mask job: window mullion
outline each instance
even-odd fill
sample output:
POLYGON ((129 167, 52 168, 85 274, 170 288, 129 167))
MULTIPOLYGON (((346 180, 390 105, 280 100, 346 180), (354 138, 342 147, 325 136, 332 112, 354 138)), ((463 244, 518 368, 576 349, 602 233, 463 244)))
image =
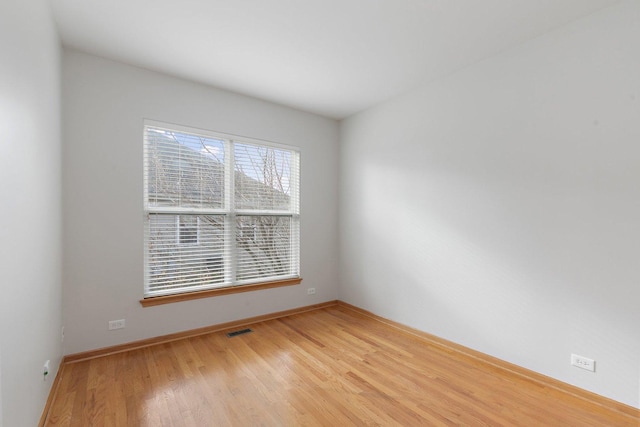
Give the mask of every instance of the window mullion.
POLYGON ((236 284, 236 271, 237 271, 235 234, 236 222, 234 210, 235 202, 235 163, 233 142, 228 139, 225 143, 225 209, 227 212, 225 219, 225 237, 226 241, 225 250, 225 281, 232 284, 236 284))
POLYGON ((145 210, 149 213, 160 214, 187 215, 226 215, 229 211, 225 208, 222 209, 218 208, 199 208, 189 207, 185 208, 181 207, 150 207, 145 210))

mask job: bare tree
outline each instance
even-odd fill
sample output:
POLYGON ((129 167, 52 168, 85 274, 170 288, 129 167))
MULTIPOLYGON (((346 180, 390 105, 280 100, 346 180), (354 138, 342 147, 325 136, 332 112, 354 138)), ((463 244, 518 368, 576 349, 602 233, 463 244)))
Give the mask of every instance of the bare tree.
MULTIPOLYGON (((242 207, 259 210, 277 210, 286 211, 291 210, 290 184, 291 178, 291 159, 284 151, 266 147, 257 148, 248 146, 240 146, 241 152, 235 155, 243 161, 236 162, 236 176, 241 182, 236 188, 236 196, 240 198, 242 207), (253 196, 257 200, 251 200, 253 196)), ((241 251, 237 258, 249 263, 254 272, 262 276, 275 276, 288 274, 291 258, 292 220, 291 216, 265 215, 247 216, 239 217, 237 222, 236 239, 237 248, 241 251)), ((239 274, 243 273, 239 268, 239 274)))

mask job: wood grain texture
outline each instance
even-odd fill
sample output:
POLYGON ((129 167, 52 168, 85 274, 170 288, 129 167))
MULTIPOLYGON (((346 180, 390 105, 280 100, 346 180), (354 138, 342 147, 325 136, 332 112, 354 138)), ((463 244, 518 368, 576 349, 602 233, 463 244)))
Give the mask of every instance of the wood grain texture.
POLYGON ((429 342, 460 353, 469 357, 474 358, 501 371, 505 371, 522 377, 523 379, 536 382, 545 387, 558 390, 563 394, 570 394, 598 405, 636 417, 640 418, 640 410, 632 407, 560 381, 555 379, 480 352, 422 331, 407 326, 382 317, 360 308, 338 300, 337 304, 389 325, 402 331, 424 339, 429 342))
POLYGON ((65 365, 58 390, 45 423, 50 426, 354 426, 366 425, 403 426, 431 425, 512 426, 639 426, 639 417, 608 408, 528 379, 456 350, 404 331, 342 305, 335 305, 312 311, 255 323, 251 327, 254 332, 229 338, 221 331, 173 341, 65 365))

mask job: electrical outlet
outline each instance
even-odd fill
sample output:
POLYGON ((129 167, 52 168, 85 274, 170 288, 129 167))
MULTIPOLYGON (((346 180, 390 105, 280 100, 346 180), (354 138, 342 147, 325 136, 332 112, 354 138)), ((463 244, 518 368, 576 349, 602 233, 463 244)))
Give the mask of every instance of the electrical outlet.
POLYGON ((307 291, 308 295, 312 295, 316 294, 316 289, 314 288, 308 288, 307 291))
POLYGON ((593 372, 595 372, 595 361, 591 359, 581 356, 572 353, 571 358, 571 365, 593 372))
POLYGON ((46 360, 43 366, 43 374, 45 381, 48 374, 49 374, 50 368, 50 360, 46 360))
POLYGON ((108 322, 108 330, 113 330, 125 328, 125 319, 120 319, 118 320, 113 320, 108 322))

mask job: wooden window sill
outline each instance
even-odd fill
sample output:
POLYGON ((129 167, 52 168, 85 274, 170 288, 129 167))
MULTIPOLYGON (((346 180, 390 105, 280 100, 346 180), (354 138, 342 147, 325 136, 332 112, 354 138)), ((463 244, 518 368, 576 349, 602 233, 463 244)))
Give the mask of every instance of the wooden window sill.
POLYGON ((295 285, 301 283, 302 278, 289 279, 245 285, 240 285, 206 290, 194 292, 188 292, 179 294, 150 297, 140 300, 140 304, 144 307, 166 304, 196 299, 212 297, 237 293, 253 291, 295 285))

